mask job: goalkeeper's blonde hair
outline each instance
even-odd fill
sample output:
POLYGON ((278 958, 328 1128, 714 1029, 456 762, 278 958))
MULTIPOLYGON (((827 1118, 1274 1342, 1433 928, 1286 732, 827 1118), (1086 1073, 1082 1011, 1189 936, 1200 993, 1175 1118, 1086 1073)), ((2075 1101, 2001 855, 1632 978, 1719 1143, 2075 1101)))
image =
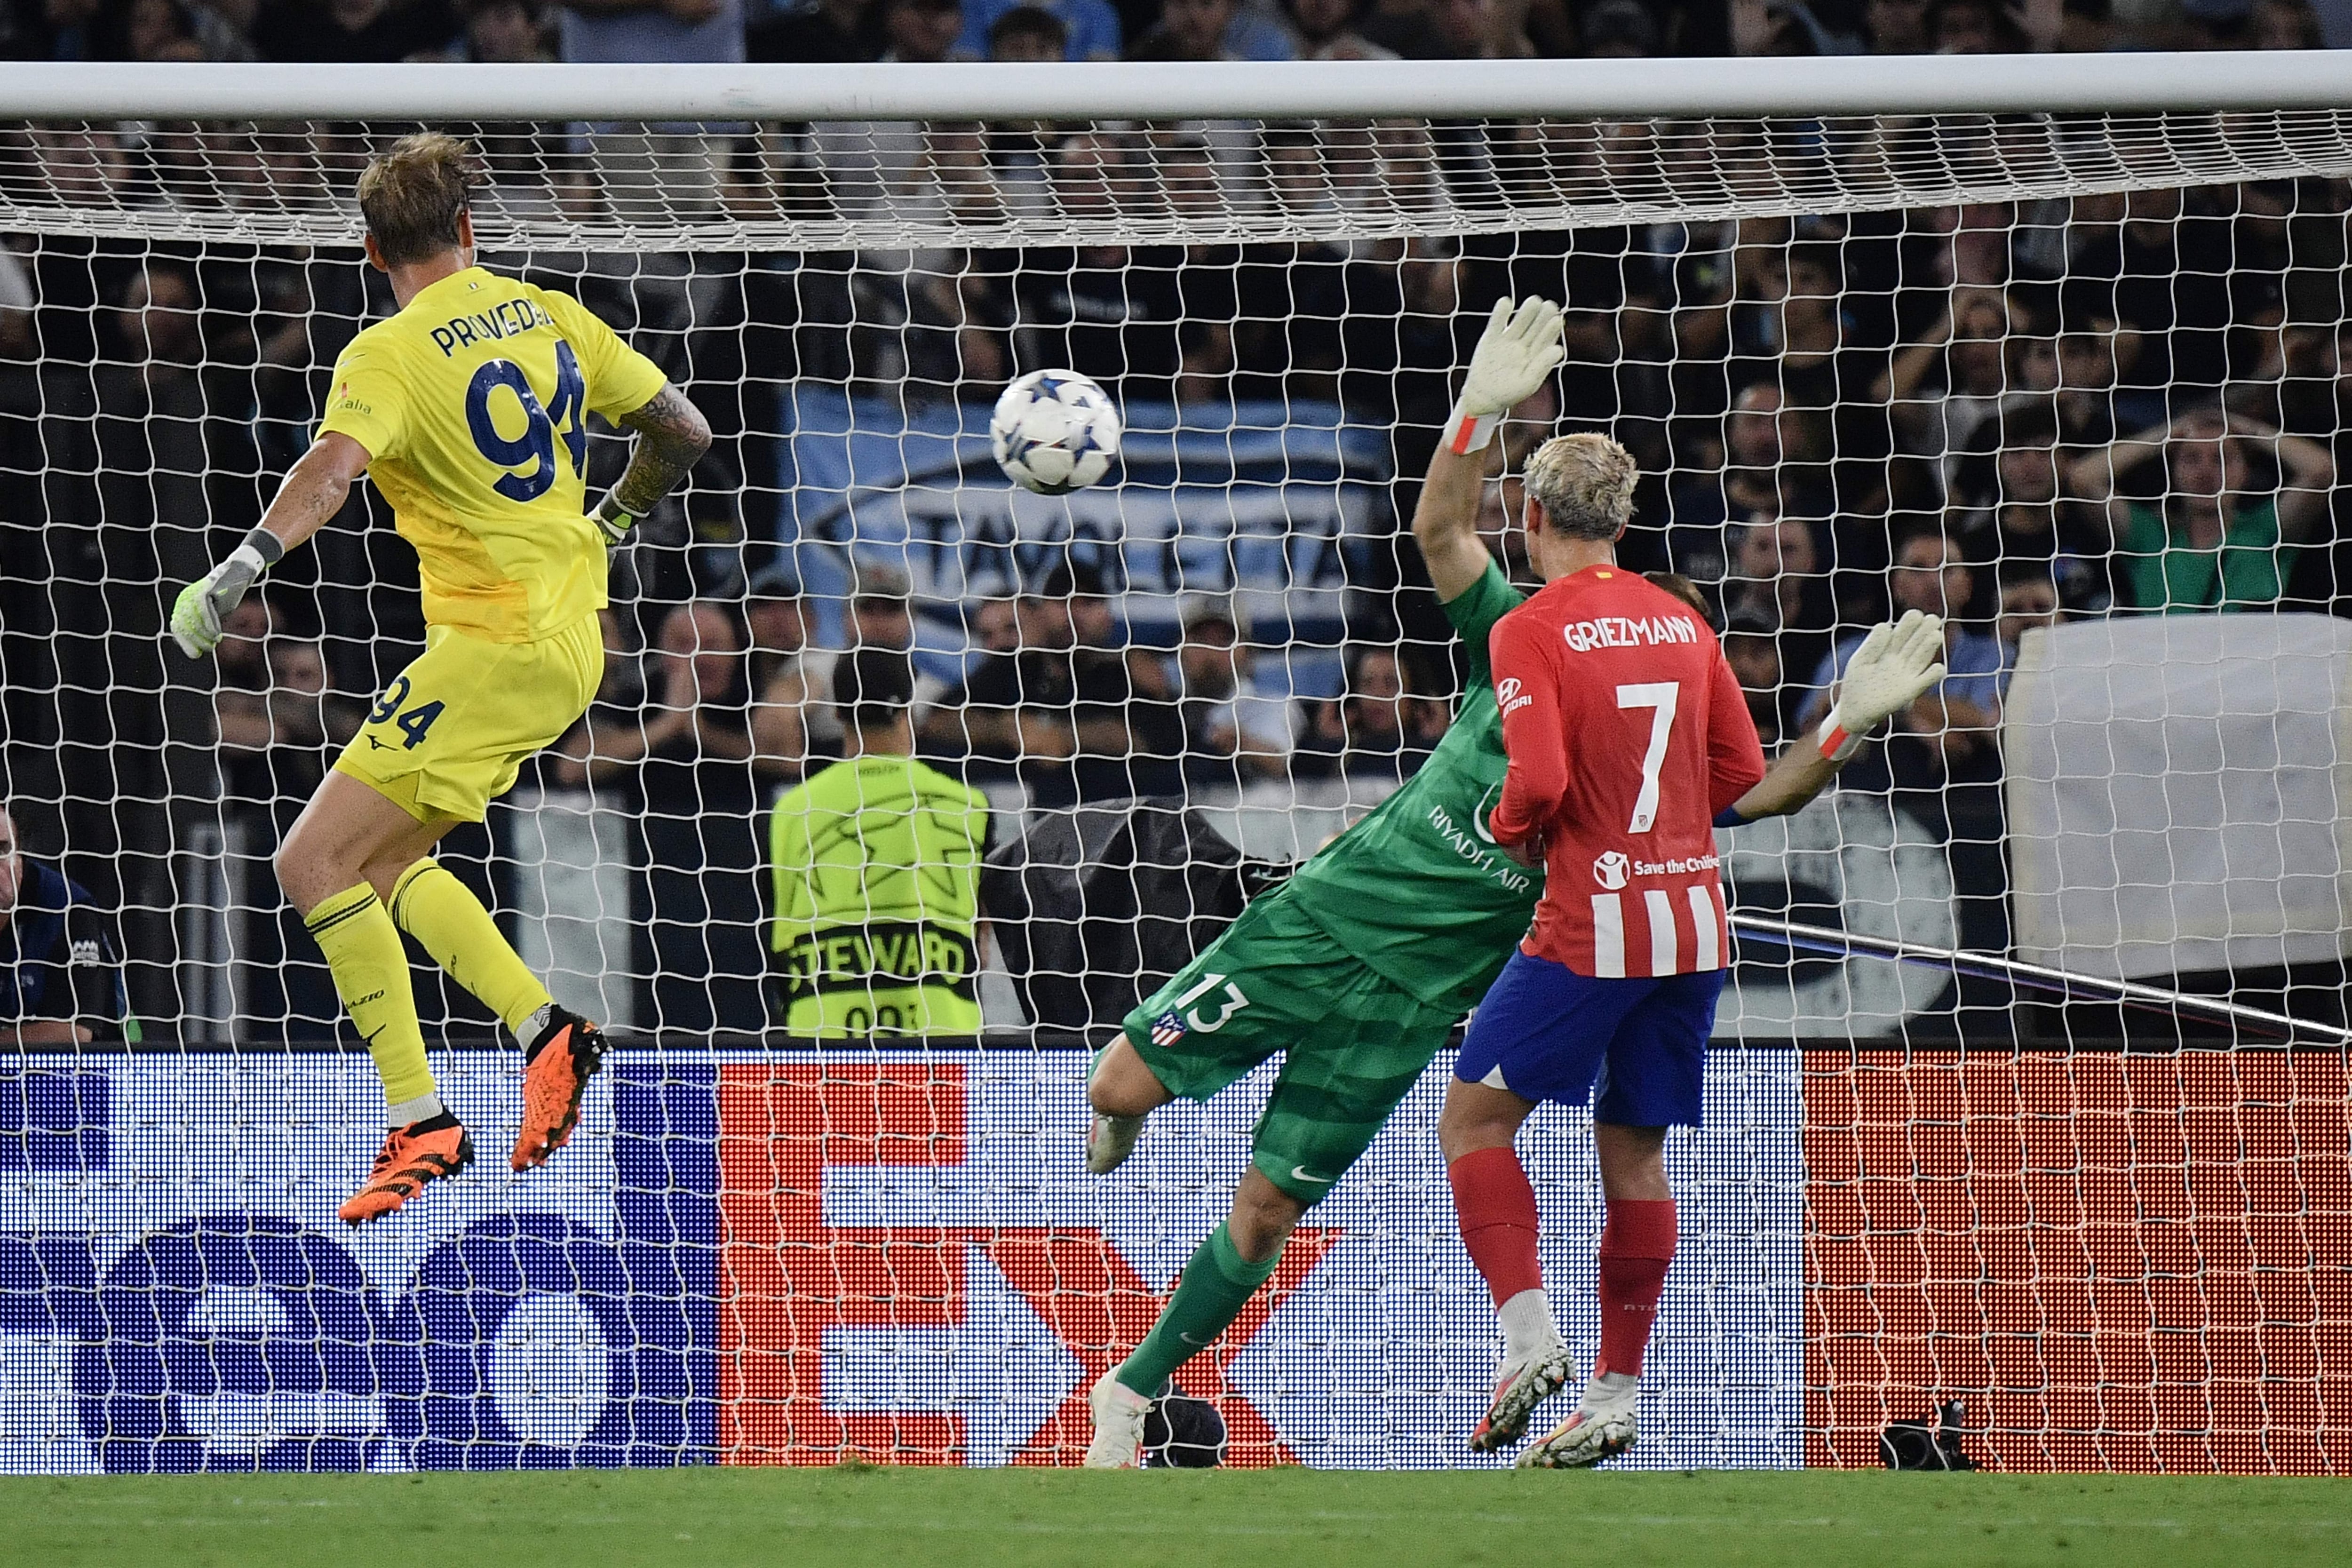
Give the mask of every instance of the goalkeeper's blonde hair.
POLYGON ((1630 452, 1612 438, 1593 432, 1558 436, 1545 442, 1526 463, 1523 479, 1526 492, 1538 502, 1553 528, 1568 536, 1613 541, 1630 520, 1638 468, 1630 452))
POLYGON ((366 226, 386 265, 420 262, 455 247, 459 244, 458 219, 469 208, 471 193, 481 182, 472 148, 458 139, 442 133, 420 133, 404 137, 367 166, 358 182, 357 195, 366 226))

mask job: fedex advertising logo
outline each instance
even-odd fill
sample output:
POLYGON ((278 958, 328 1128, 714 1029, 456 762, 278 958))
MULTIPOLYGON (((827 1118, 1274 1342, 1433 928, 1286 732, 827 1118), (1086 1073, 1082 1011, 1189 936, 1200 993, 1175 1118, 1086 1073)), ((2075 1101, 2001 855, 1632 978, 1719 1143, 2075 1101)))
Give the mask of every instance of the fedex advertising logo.
MULTIPOLYGON (((1178 1102, 1155 1113, 1129 1164, 1106 1179, 1083 1173, 1085 1053, 1001 1050, 882 1057, 849 1052, 725 1065, 719 1073, 720 1219, 719 1454, 723 1462, 831 1463, 845 1453, 910 1462, 1075 1464, 1087 1438, 1086 1391, 1146 1333, 1191 1252, 1225 1214, 1276 1068, 1263 1068, 1206 1107, 1178 1102)), ((1475 1462, 1463 1445, 1491 1389, 1496 1345, 1492 1307, 1457 1238, 1434 1124, 1451 1063, 1440 1058, 1366 1153, 1296 1234, 1276 1275, 1220 1341, 1177 1374, 1180 1387, 1218 1402, 1230 1435, 1228 1463, 1432 1468, 1475 1462)), ((1675 1134, 1668 1161, 1692 1203, 1653 1359, 1661 1388, 1706 1401, 1706 1422, 1657 1421, 1638 1458, 1652 1465, 1794 1465, 1801 1449, 1801 1097, 1793 1053, 1721 1053, 1708 1067, 1708 1130, 1675 1134)), ((1521 1142, 1546 1214, 1545 1263, 1571 1345, 1589 1366, 1598 1330, 1592 1287, 1601 1198, 1582 1117, 1550 1110, 1521 1142)))
MULTIPOLYGON (((1083 1176, 1072 1134, 1086 1125, 1062 1084, 1040 1105, 1037 1076, 965 1060, 727 1067, 719 1075, 722 1341, 719 1447, 727 1462, 832 1463, 847 1452, 896 1460, 981 1465, 1074 1463, 1087 1442, 1086 1392, 1149 1331, 1182 1262, 1148 1192, 1083 1176)), ((1338 1228, 1307 1226, 1298 1231, 1276 1274, 1223 1336, 1178 1374, 1180 1387, 1219 1403, 1229 1431, 1229 1463, 1297 1462, 1263 1414, 1228 1383, 1229 1371, 1339 1238, 1338 1228)))
MULTIPOLYGON (((29 1052, 0 1071, 0 1471, 489 1468, 710 1463, 1074 1464, 1087 1437, 1086 1391, 1145 1334, 1192 1251, 1226 1212, 1275 1066, 1206 1105, 1158 1111, 1129 1166, 1107 1179, 1083 1173, 1085 1052, 705 1053, 626 1049, 611 1053, 571 1144, 543 1169, 516 1178, 488 1159, 390 1221, 350 1231, 332 1215, 381 1141, 381 1091, 364 1058, 195 1054, 96 1061, 29 1052)), ((1433 1468, 1472 1463, 1462 1441, 1484 1408, 1496 1351, 1491 1305, 1456 1237, 1434 1122, 1450 1064, 1442 1058, 1293 1240, 1276 1276, 1177 1381, 1222 1408, 1231 1463, 1433 1468)), ((1662 1399, 1705 1402, 1705 1419, 1657 1419, 1633 1461, 1660 1466, 1796 1464, 1802 1450, 1801 1098, 1795 1053, 1717 1052, 1708 1064, 1708 1128, 1669 1142, 1669 1163, 1690 1201, 1651 1360, 1662 1399)), ((1599 1188, 1580 1117, 1548 1110, 1521 1142, 1546 1214, 1545 1262, 1571 1350, 1591 1364, 1599 1188)), ((488 1149, 501 1149, 518 1113, 512 1058, 462 1053, 436 1060, 444 1091, 488 1149)))
MULTIPOLYGON (((1146 1331, 1188 1256, 1226 1211, 1274 1067, 1202 1106, 1158 1111, 1129 1164, 1108 1179, 1082 1173, 1084 1052, 1027 1051, 727 1053, 615 1050, 562 1154, 520 1178, 488 1159, 390 1222, 348 1231, 332 1215, 379 1142, 382 1093, 363 1057, 18 1053, 0 1065, 0 1472, 26 1473, 530 1468, 710 1463, 1073 1463, 1086 1434, 1085 1390, 1146 1331)), ((2352 1080, 2338 1052, 1965 1053, 1717 1048, 1706 1064, 1706 1125, 1667 1142, 1683 1230, 1645 1371, 1641 1467, 1874 1465, 1878 1432, 1942 1391, 1981 1394, 2001 1468, 2347 1471, 2341 1272, 2311 1266, 2352 1215, 2352 1080)), ((1433 1126, 1451 1064, 1441 1058, 1294 1241, 1276 1277, 1179 1381, 1222 1405, 1233 1463, 1440 1468, 1474 1463, 1462 1442, 1484 1408, 1496 1353, 1493 1311, 1457 1237, 1433 1126)), ((1582 1115, 1546 1107, 1518 1140, 1543 1210, 1543 1260, 1559 1322, 1580 1365, 1592 1363, 1599 1185, 1582 1115)), ((518 1113, 511 1055, 444 1054, 443 1090, 494 1151, 518 1113)))

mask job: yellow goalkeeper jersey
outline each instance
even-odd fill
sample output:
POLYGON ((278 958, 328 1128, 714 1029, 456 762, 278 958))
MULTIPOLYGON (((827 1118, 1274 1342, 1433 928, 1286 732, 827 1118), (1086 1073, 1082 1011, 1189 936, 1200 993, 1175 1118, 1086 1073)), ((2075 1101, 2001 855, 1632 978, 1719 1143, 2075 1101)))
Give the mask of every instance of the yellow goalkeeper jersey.
POLYGON ((536 642, 606 604, 606 549, 602 532, 585 512, 586 414, 616 416, 642 407, 665 386, 663 372, 574 299, 476 267, 434 282, 392 317, 363 329, 340 355, 320 433, 341 432, 367 449, 373 480, 394 508, 395 528, 417 550, 425 620, 496 642, 536 642))

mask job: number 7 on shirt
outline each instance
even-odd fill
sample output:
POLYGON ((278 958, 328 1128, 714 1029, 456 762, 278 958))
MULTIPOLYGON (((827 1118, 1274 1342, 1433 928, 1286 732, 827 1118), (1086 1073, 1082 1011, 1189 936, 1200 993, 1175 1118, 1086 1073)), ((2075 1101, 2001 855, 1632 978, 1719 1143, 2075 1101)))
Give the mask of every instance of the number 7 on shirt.
POLYGON ((1628 834, 1645 834, 1652 830, 1656 819, 1660 796, 1660 776, 1667 752, 1679 697, 1679 681, 1622 684, 1616 687, 1616 700, 1619 710, 1651 709, 1653 712, 1651 733, 1642 765, 1642 783, 1627 828, 1628 834))

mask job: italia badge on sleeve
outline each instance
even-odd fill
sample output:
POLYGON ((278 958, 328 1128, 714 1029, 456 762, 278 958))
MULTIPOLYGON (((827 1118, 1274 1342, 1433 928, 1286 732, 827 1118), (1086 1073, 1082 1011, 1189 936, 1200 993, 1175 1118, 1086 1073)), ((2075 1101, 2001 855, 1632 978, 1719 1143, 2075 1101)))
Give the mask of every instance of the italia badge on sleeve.
POLYGON ((1164 1047, 1173 1045, 1189 1032, 1176 1011, 1171 1010, 1162 1014, 1154 1023, 1150 1037, 1154 1045, 1164 1047))

